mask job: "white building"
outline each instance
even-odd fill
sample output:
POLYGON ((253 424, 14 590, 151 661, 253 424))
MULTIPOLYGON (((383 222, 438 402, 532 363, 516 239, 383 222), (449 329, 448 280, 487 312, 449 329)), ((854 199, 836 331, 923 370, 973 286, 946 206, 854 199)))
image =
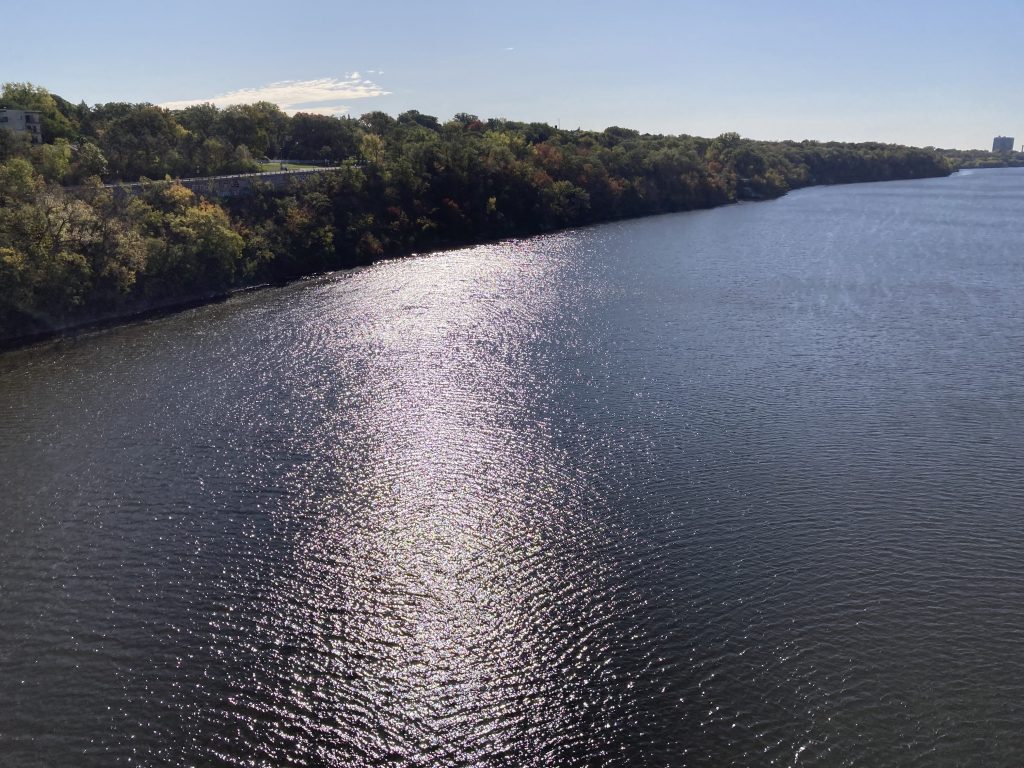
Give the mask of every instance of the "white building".
POLYGON ((24 110, 0 106, 0 128, 5 128, 16 133, 28 133, 33 144, 38 144, 42 142, 41 125, 41 112, 28 110, 24 110))

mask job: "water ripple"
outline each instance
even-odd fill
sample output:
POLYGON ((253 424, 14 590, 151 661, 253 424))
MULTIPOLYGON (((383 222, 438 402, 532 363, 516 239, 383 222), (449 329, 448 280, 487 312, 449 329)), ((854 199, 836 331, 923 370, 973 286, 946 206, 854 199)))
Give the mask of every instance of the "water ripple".
POLYGON ((1021 173, 801 191, 776 202, 644 220, 391 262, 0 357, 0 686, 0 755, 10 765, 785 765, 1011 765, 1024 750, 1024 596, 1021 456, 1024 273, 1019 265, 1021 173))

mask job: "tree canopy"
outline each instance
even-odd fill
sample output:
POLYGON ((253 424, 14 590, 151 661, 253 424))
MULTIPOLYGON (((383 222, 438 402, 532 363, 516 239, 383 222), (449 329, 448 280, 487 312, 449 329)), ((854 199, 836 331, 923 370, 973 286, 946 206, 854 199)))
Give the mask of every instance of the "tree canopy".
POLYGON ((461 113, 446 122, 411 109, 395 118, 378 111, 353 119, 300 113, 290 117, 268 102, 222 109, 206 104, 172 111, 149 104, 74 105, 29 83, 5 84, 4 102, 41 110, 45 118, 44 144, 34 146, 9 131, 0 131, 0 338, 40 331, 77 321, 215 293, 239 286, 354 265, 386 255, 635 216, 708 207, 744 199, 770 198, 805 185, 925 177, 950 173, 951 163, 937 151, 877 143, 761 142, 727 133, 715 138, 651 135, 618 126, 599 131, 564 131, 543 123, 525 123, 461 113), (255 170, 263 155, 335 166, 285 190, 259 187, 249 196, 226 200, 206 199, 173 182, 174 178, 255 170), (137 195, 124 195, 102 183, 156 179, 137 195))

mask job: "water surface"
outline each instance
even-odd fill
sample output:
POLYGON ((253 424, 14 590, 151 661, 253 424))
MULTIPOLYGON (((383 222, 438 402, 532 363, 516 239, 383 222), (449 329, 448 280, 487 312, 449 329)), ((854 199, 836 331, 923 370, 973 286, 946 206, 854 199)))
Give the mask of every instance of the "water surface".
POLYGON ((482 765, 903 766, 1016 765, 1024 751, 1024 237, 1024 172, 961 173, 951 178, 803 190, 776 201, 626 222, 381 264, 0 356, 0 761, 5 765, 482 765))

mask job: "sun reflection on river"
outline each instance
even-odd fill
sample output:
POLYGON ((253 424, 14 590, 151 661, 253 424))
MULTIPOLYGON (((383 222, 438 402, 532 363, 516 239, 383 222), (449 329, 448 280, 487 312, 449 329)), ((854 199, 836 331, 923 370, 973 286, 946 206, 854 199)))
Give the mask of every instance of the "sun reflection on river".
MULTIPOLYGON (((295 570, 279 588, 281 625, 275 630, 296 645, 286 658, 289 691, 278 715, 292 723, 279 740, 328 763, 424 760, 439 764, 473 764, 488 756, 532 754, 554 760, 568 748, 585 755, 588 718, 616 723, 618 703, 602 687, 608 595, 601 563, 585 554, 601 532, 586 521, 603 501, 554 435, 544 395, 554 383, 537 378, 537 344, 547 313, 555 311, 560 245, 557 236, 533 247, 532 259, 508 252, 516 243, 432 257, 408 284, 380 281, 384 296, 361 328, 337 329, 325 312, 321 338, 310 345, 335 363, 322 382, 305 382, 308 397, 343 380, 356 391, 331 394, 343 404, 294 474, 301 495, 291 512, 306 521, 295 538, 295 570), (375 350, 372 366, 354 377, 346 366, 351 344, 375 350), (493 301, 525 277, 540 289, 526 302, 493 301), (561 595, 576 594, 571 623, 565 620, 561 595), (368 455, 348 456, 347 445, 372 445, 368 455)), ((349 300, 341 282, 334 301, 349 300)))

